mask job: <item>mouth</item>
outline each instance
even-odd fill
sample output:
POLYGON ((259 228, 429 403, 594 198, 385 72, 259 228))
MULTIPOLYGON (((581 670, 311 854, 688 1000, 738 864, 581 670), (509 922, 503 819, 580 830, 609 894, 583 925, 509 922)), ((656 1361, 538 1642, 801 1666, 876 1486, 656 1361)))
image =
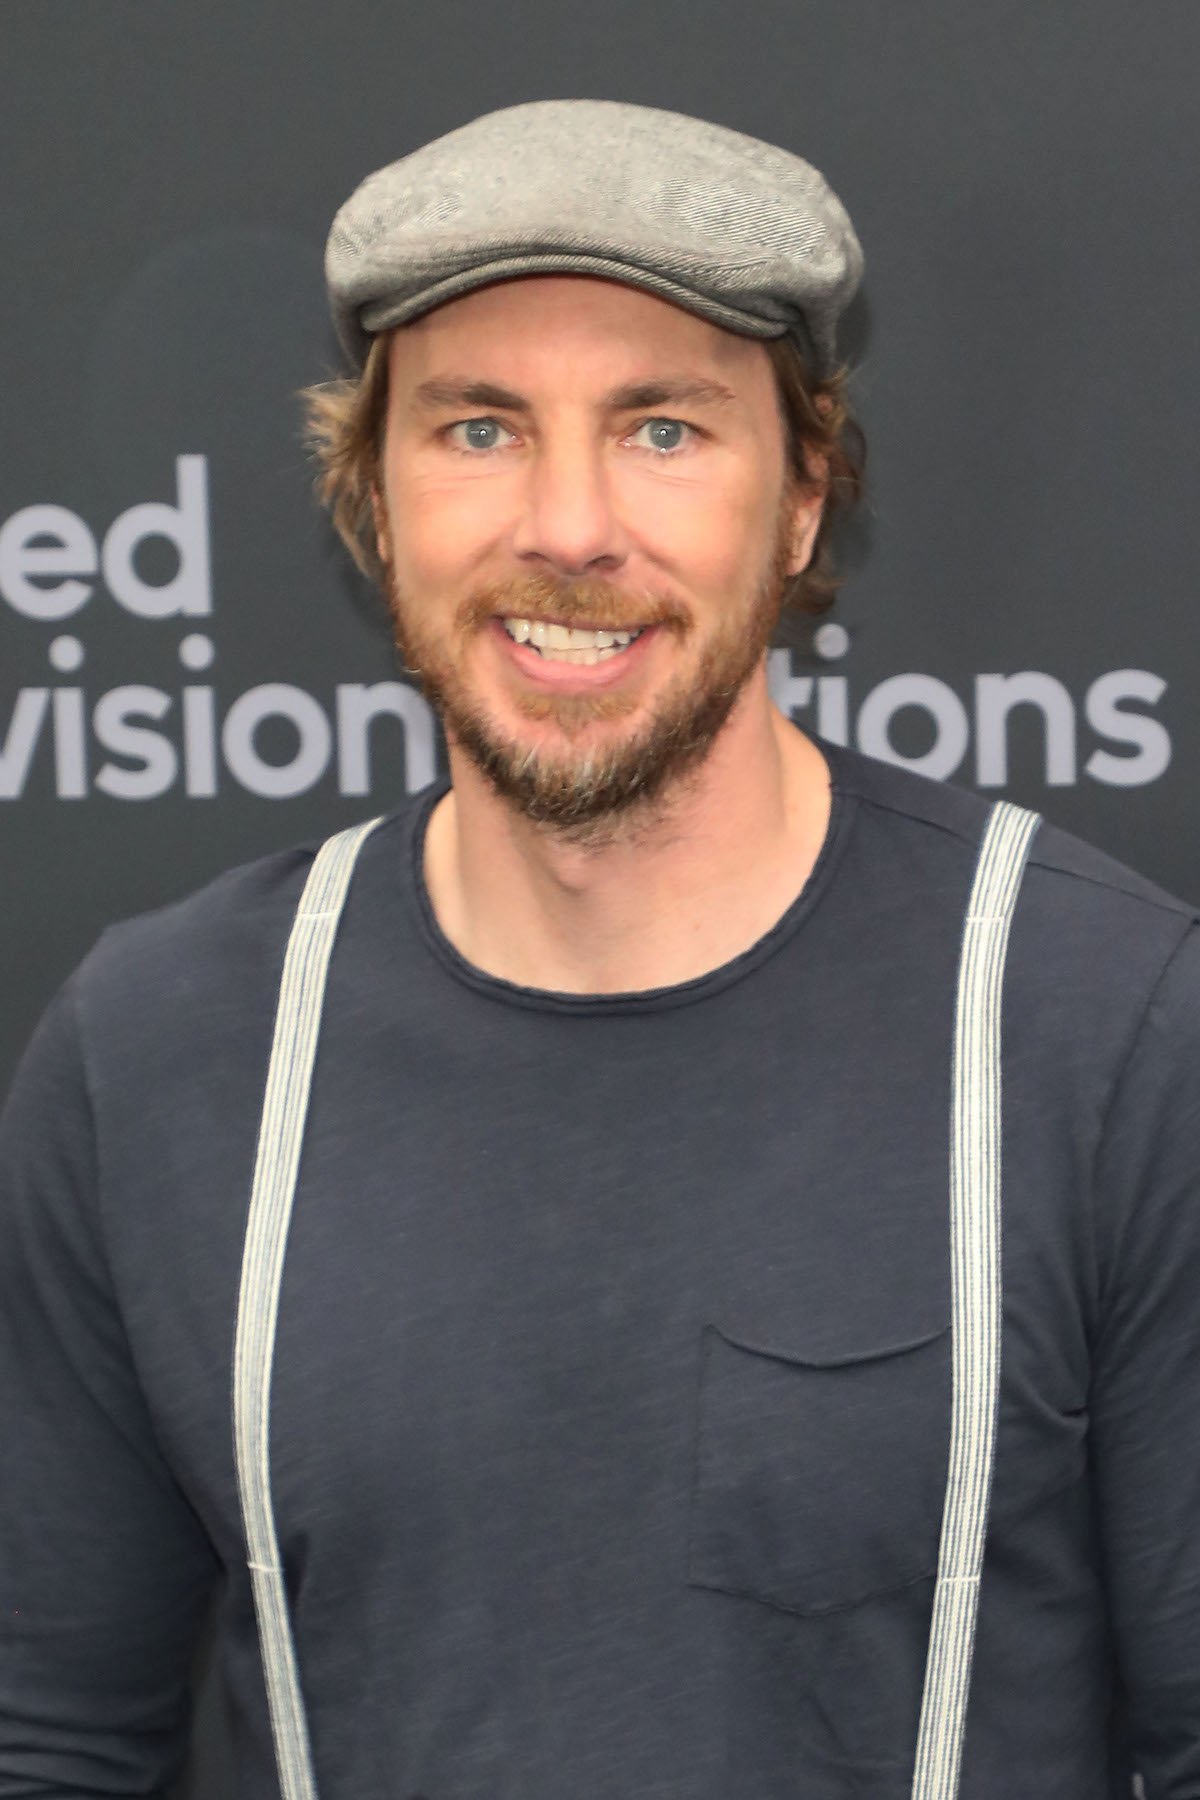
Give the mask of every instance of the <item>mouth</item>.
POLYGON ((566 626, 537 619, 506 617, 499 620, 505 632, 513 642, 535 651, 544 661, 565 663, 577 666, 591 666, 621 657, 643 634, 647 627, 613 629, 566 626))

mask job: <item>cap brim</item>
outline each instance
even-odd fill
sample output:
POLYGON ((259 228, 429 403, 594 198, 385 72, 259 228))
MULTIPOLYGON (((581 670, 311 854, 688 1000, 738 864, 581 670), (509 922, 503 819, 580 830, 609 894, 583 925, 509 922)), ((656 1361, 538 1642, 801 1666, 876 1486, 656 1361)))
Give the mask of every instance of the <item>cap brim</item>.
POLYGON ((558 252, 535 252, 471 265, 413 292, 378 297, 361 307, 344 307, 338 311, 339 337, 361 368, 374 336, 408 323, 454 299, 494 283, 550 273, 585 274, 639 288, 735 334, 760 339, 776 339, 792 333, 816 371, 823 365, 802 315, 795 311, 772 318, 740 309, 696 290, 687 288, 653 271, 610 258, 558 252))

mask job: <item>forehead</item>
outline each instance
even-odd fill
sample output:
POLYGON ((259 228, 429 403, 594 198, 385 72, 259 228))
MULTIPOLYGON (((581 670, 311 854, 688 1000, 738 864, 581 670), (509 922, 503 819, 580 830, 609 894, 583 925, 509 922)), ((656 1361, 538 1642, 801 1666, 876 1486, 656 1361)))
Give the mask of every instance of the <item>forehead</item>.
POLYGON ((584 275, 521 276, 488 285, 446 303, 393 333, 389 353, 392 382, 402 386, 453 366, 459 372, 483 373, 524 368, 533 376, 540 367, 583 375, 593 368, 608 375, 616 365, 649 373, 661 367, 718 375, 725 384, 752 392, 771 382, 769 358, 763 343, 725 330, 657 296, 621 283, 584 275))

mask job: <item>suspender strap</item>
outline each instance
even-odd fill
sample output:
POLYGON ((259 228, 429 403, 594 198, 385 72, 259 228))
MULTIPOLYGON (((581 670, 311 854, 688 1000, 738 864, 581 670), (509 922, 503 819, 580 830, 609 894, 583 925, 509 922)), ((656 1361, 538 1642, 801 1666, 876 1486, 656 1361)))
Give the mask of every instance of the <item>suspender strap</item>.
POLYGON ((282 1270, 302 1143, 329 960, 356 857, 378 819, 331 837, 319 850, 305 885, 286 949, 249 1206, 235 1334, 233 1389, 235 1463, 282 1800, 316 1800, 316 1789, 276 1532, 270 1484, 269 1423, 271 1376, 282 1270))
POLYGON ((993 1465, 1000 1366, 1001 1306, 1001 994, 1011 921, 1037 815, 1000 801, 986 823, 964 926, 956 1001, 951 1122, 950 1211, 952 1311, 952 1414, 948 1474, 911 1800, 953 1800, 957 1794, 993 1465))
MULTIPOLYGON (((956 1000, 951 1128, 950 1211, 952 1299, 952 1414, 948 1478, 911 1800, 956 1800, 993 1463, 1000 1360, 1000 1258, 1001 1184, 1000 1002, 1011 919, 1038 815, 999 801, 988 817, 965 921, 956 1000)), ((328 965, 355 861, 377 819, 330 838, 319 850, 303 892, 285 955, 248 1215, 235 1336, 233 1396, 235 1463, 282 1800, 318 1800, 270 1489, 269 1424, 271 1376, 282 1271, 316 1052, 328 965)))

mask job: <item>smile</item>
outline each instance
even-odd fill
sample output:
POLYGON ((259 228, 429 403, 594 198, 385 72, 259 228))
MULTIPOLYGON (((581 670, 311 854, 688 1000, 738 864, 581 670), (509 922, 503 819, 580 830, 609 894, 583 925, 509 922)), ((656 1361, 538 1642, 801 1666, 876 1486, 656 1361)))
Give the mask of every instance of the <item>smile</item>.
POLYGON ((515 642, 536 650, 545 660, 587 666, 619 657, 640 636, 644 628, 613 630, 580 628, 524 618, 505 618, 501 622, 506 633, 515 642))

